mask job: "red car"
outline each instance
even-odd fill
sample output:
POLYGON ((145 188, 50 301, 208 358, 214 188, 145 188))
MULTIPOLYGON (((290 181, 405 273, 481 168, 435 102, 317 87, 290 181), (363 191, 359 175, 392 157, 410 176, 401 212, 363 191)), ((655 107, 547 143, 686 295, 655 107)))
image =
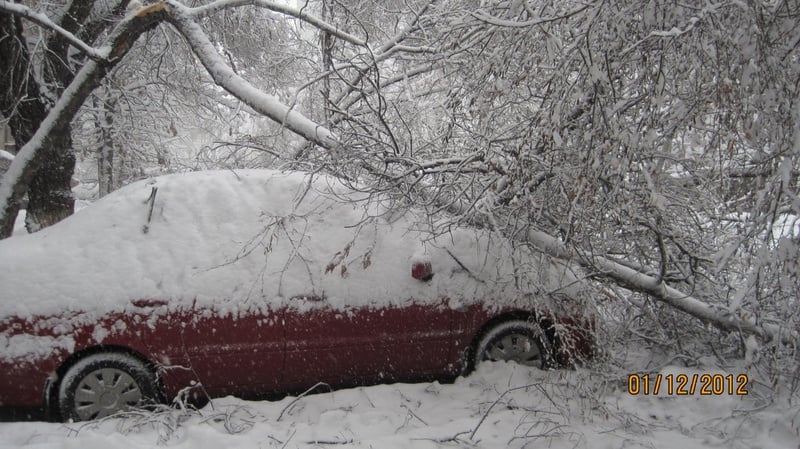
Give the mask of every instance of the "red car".
POLYGON ((0 240, 0 408, 47 408, 56 419, 89 420, 145 403, 194 396, 251 395, 302 390, 319 382, 342 386, 458 376, 483 360, 509 360, 541 367, 568 363, 591 356, 592 317, 582 304, 588 292, 567 267, 487 231, 455 227, 436 237, 422 230, 431 219, 411 209, 403 212, 384 206, 381 199, 343 187, 337 179, 316 175, 254 170, 187 173, 142 181, 121 189, 59 224, 34 234, 0 240))

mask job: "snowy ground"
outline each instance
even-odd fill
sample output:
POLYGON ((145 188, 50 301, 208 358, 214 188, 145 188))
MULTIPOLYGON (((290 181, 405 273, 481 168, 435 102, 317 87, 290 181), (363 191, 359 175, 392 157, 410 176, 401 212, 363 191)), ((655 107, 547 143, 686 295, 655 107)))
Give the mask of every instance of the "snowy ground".
POLYGON ((509 364, 485 364, 474 374, 450 384, 429 383, 384 385, 259 402, 224 397, 199 411, 168 410, 155 414, 137 414, 86 424, 66 424, 31 422, 0 423, 0 448, 73 448, 90 449, 164 447, 201 449, 210 448, 483 448, 681 448, 799 448, 800 407, 783 404, 760 406, 757 396, 630 396, 623 380, 608 382, 587 370, 545 372, 509 364))

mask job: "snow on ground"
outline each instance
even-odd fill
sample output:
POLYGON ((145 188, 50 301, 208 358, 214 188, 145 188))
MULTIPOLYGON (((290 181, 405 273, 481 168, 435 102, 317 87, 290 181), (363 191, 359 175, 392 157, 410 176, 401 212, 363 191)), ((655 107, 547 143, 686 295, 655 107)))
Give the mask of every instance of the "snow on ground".
POLYGON ((756 396, 629 396, 623 379, 611 382, 600 380, 596 371, 539 370, 511 364, 483 364, 477 372, 452 384, 429 383, 384 385, 356 388, 273 401, 246 401, 230 397, 217 400, 199 411, 166 410, 159 413, 134 413, 97 422, 68 424, 32 422, 0 423, 0 448, 73 448, 90 449, 162 447, 201 449, 222 448, 455 448, 681 448, 728 448, 797 449, 800 445, 800 407, 787 405, 760 406, 756 396))

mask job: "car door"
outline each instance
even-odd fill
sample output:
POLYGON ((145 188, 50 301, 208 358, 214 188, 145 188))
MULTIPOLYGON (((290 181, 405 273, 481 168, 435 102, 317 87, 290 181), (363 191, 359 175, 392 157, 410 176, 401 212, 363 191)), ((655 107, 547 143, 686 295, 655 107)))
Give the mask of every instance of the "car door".
POLYGON ((158 341, 157 353, 162 354, 159 358, 164 361, 171 361, 163 369, 193 380, 200 383, 207 393, 213 396, 232 394, 254 394, 280 389, 283 369, 284 339, 282 312, 279 308, 250 311, 243 309, 239 311, 214 310, 196 306, 172 310, 167 313, 154 315, 153 323, 161 336, 169 336, 158 341))
POLYGON ((284 314, 286 338, 285 382, 293 388, 300 388, 323 382, 332 385, 354 385, 439 375, 449 371, 454 347, 450 344, 452 313, 444 301, 429 303, 417 303, 410 300, 406 304, 377 307, 333 307, 324 297, 309 295, 292 298, 284 314))

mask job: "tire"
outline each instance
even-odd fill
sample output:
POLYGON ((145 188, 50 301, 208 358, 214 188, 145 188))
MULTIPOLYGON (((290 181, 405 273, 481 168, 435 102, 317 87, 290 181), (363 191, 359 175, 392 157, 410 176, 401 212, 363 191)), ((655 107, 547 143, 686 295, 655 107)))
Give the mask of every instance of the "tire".
POLYGON ((101 353, 91 355, 81 359, 68 369, 61 381, 58 392, 58 406, 63 420, 83 421, 103 418, 128 409, 154 403, 158 397, 158 390, 153 372, 141 361, 129 355, 118 353, 101 353))
POLYGON ((550 367, 551 355, 550 346, 540 326, 536 322, 525 320, 514 320, 501 323, 492 328, 482 336, 475 347, 474 358, 474 366, 477 367, 481 363, 487 361, 512 361, 522 365, 544 369, 550 367))

